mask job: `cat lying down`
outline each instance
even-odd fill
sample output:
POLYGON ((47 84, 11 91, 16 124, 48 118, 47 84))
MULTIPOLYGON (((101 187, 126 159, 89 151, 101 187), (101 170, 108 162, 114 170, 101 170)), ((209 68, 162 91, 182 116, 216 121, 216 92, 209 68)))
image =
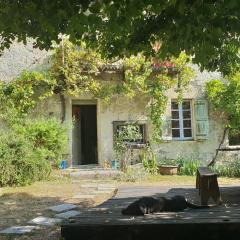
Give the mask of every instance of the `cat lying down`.
POLYGON ((175 196, 171 198, 160 197, 158 198, 148 197, 143 197, 137 200, 132 203, 126 208, 122 210, 122 214, 125 215, 131 215, 136 216, 153 213, 162 212, 170 212, 181 211, 187 208, 198 209, 209 208, 209 206, 205 205, 196 205, 187 201, 187 199, 185 199, 185 197, 178 195, 175 196))

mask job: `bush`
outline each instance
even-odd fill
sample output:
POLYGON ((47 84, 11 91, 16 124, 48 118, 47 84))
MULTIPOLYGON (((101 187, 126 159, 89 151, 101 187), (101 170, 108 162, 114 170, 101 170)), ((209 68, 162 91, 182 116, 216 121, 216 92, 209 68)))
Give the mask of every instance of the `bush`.
POLYGON ((31 184, 32 182, 45 179, 49 176, 53 164, 57 164, 61 159, 63 153, 66 146, 67 140, 66 130, 62 126, 59 121, 52 119, 38 119, 34 120, 28 120, 20 125, 20 121, 14 125, 9 132, 2 132, 0 138, 0 186, 23 185, 31 184))
POLYGON ((53 118, 49 119, 43 119, 27 120, 24 125, 15 125, 14 127, 18 133, 22 135, 32 143, 35 151, 37 151, 40 158, 44 158, 52 163, 57 166, 58 166, 63 154, 67 144, 67 133, 65 128, 61 124, 58 120, 53 118))
POLYGON ((26 185, 38 180, 44 179, 48 177, 51 171, 51 167, 49 162, 38 156, 40 156, 38 151, 34 151, 32 145, 24 136, 17 134, 13 132, 3 133, 2 131, 0 138, 0 186, 22 185, 26 185))
POLYGON ((141 162, 142 162, 144 167, 147 172, 153 175, 156 175, 158 172, 158 165, 157 163, 156 156, 152 150, 150 146, 149 145, 139 157, 141 162))
POLYGON ((213 172, 216 172, 219 176, 230 177, 240 177, 240 159, 238 159, 234 161, 233 162, 226 165, 216 165, 211 168, 215 171, 213 172))
POLYGON ((200 165, 200 162, 196 160, 190 159, 178 159, 177 162, 179 166, 179 170, 178 174, 181 175, 186 175, 195 176, 197 171, 197 169, 200 165))

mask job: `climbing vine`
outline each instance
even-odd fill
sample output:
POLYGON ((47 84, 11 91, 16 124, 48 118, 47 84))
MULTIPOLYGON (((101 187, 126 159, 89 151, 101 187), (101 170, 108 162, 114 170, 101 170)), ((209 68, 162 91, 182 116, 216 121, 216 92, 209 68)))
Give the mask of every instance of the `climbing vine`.
POLYGON ((9 123, 12 124, 21 119, 27 116, 28 113, 34 108, 35 108, 38 102, 43 100, 52 95, 56 83, 54 79, 51 79, 47 73, 34 72, 30 72, 24 71, 19 77, 12 81, 8 83, 6 82, 0 81, 0 109, 1 115, 0 113, 1 118, 5 120, 9 123))
POLYGON ((144 95, 149 97, 149 101, 148 108, 149 116, 157 130, 155 132, 160 134, 161 124, 161 116, 164 112, 167 99, 165 95, 165 91, 177 85, 177 91, 179 95, 179 101, 182 97, 182 92, 194 75, 193 69, 188 65, 192 61, 185 53, 181 53, 178 58, 171 58, 167 60, 158 59, 157 56, 151 59, 140 53, 138 55, 116 60, 114 65, 117 66, 114 72, 119 72, 122 77, 122 81, 114 81, 110 84, 102 78, 101 74, 105 72, 109 63, 106 59, 102 58, 100 54, 86 46, 85 42, 80 42, 76 46, 65 38, 61 43, 55 46, 54 54, 52 55, 49 69, 45 73, 35 72, 25 72, 16 80, 9 83, 1 83, 0 97, 2 102, 7 100, 9 108, 4 107, 5 111, 10 109, 14 109, 15 114, 22 117, 35 107, 38 101, 54 94, 60 94, 61 97, 65 93, 72 95, 78 95, 84 92, 89 92, 96 98, 100 98, 106 101, 110 101, 113 96, 117 94, 130 98, 144 95))

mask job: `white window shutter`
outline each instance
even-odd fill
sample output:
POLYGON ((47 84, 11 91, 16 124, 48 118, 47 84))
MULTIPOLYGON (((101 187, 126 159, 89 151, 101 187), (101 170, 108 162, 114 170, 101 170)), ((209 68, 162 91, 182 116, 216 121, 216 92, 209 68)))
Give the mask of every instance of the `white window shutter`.
POLYGON ((195 122, 196 126, 195 131, 196 139, 208 139, 209 128, 208 111, 208 105, 206 100, 200 99, 202 100, 196 100, 194 105, 195 107, 195 122))
POLYGON ((171 123, 171 119, 167 118, 165 119, 163 119, 162 128, 162 140, 164 141, 168 141, 172 140, 172 132, 171 123))

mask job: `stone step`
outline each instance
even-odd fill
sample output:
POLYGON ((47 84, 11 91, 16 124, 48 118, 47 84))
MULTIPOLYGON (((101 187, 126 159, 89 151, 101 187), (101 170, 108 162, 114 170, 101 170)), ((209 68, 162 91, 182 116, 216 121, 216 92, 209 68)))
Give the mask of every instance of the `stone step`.
POLYGON ((74 209, 78 207, 77 206, 73 204, 59 204, 61 205, 57 205, 47 208, 49 209, 56 212, 61 212, 74 209))
POLYGON ((53 218, 41 216, 37 217, 28 222, 29 224, 33 224, 46 226, 51 227, 62 222, 62 219, 58 218, 53 218))
POLYGON ((119 176, 123 174, 121 171, 113 169, 104 169, 98 168, 100 169, 93 169, 95 170, 89 169, 75 169, 71 171, 69 169, 70 173, 70 177, 78 179, 96 179, 101 178, 114 177, 119 176))
POLYGON ((0 230, 0 234, 23 234, 28 233, 35 229, 37 227, 35 226, 31 226, 27 225, 29 226, 15 226, 7 228, 1 231, 0 230))

